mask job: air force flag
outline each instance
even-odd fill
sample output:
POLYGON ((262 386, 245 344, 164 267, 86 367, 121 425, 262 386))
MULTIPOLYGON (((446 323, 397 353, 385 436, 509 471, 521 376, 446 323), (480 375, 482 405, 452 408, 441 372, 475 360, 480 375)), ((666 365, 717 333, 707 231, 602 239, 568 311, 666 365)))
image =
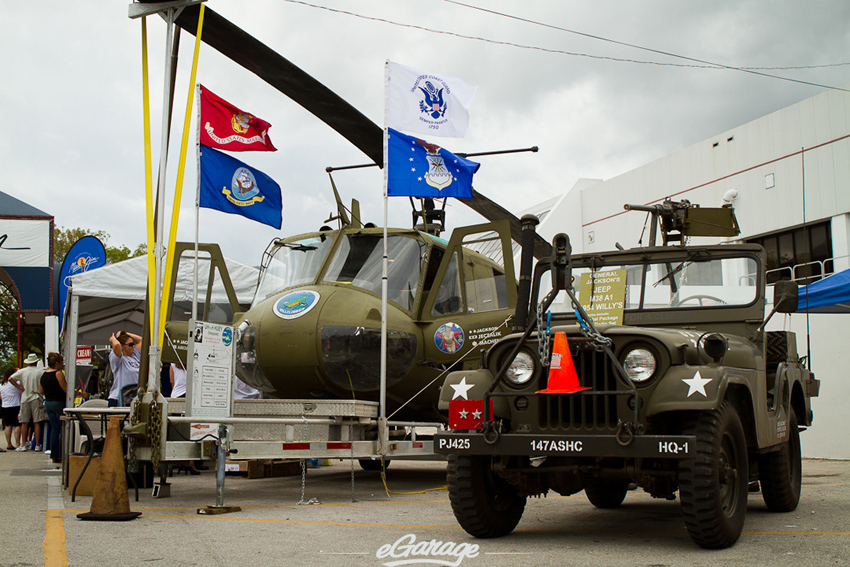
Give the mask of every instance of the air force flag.
POLYGON ((242 215, 252 220, 280 229, 282 222, 282 201, 280 187, 275 181, 262 172, 224 153, 202 145, 201 150, 201 162, 200 207, 215 209, 226 213, 242 215))
POLYGON ((457 156, 439 146, 411 137, 389 128, 387 196, 395 196, 472 198, 472 179, 480 164, 457 156))
POLYGON ((464 137, 468 126, 468 109, 477 90, 456 78, 425 73, 416 69, 387 61, 388 81, 387 99, 388 120, 387 125, 398 130, 431 136, 464 137))

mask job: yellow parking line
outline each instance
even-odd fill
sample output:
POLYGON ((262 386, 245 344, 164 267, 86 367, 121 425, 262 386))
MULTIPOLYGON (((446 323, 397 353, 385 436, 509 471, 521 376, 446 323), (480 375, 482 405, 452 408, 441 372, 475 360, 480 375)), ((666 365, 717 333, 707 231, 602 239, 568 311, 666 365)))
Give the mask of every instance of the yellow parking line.
POLYGON ((68 565, 65 541, 65 535, 63 517, 62 515, 65 510, 48 509, 46 513, 45 528, 46 532, 43 544, 44 564, 45 567, 67 567, 68 565))

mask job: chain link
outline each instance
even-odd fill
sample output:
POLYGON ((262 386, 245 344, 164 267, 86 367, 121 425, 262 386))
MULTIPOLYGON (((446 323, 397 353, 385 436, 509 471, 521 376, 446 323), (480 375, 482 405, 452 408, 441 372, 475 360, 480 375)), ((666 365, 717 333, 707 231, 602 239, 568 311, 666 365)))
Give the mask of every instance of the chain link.
POLYGON ((349 439, 350 447, 351 481, 351 501, 356 502, 354 490, 354 458, 353 435, 353 424, 349 422, 349 439))
MULTIPOLYGON (((136 469, 136 450, 138 442, 136 438, 132 436, 128 436, 128 463, 129 469, 135 471, 136 469)), ((129 422, 131 426, 139 422, 139 410, 141 401, 137 397, 132 405, 132 407, 129 422)))
POLYGON ((543 303, 539 303, 537 310, 537 327, 538 349, 539 358, 543 367, 548 367, 550 363, 549 349, 550 335, 550 331, 547 324, 544 327, 544 322, 543 303))
POLYGON ((150 402, 149 413, 149 430, 151 445, 151 464, 155 472, 158 469, 160 462, 162 415, 162 407, 157 402, 155 398, 150 402))
MULTIPOLYGON (((305 505, 310 503, 304 500, 305 495, 306 481, 306 458, 301 459, 301 497, 297 505, 305 505)), ((302 427, 300 439, 301 443, 303 444, 306 434, 306 430, 307 424, 306 419, 303 415, 301 419, 304 419, 304 423, 302 427)))

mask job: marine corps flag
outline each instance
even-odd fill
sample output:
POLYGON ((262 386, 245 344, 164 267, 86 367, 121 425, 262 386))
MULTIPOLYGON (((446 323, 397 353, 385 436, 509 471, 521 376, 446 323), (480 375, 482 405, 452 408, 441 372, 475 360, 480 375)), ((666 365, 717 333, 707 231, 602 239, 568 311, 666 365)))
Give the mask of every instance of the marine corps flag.
POLYGON ((280 187, 275 181, 262 172, 224 153, 208 147, 202 147, 200 151, 200 162, 201 166, 199 206, 218 210, 226 213, 242 215, 252 220, 280 229, 282 222, 282 203, 280 187))
POLYGON ((200 84, 200 145, 232 151, 276 151, 269 137, 268 130, 271 126, 268 122, 241 110, 219 97, 200 84))

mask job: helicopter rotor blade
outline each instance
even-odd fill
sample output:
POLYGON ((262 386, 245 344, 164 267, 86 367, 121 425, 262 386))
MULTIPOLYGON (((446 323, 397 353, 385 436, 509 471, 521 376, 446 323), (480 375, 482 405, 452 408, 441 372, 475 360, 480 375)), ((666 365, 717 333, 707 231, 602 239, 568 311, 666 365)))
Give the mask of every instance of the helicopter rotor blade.
MULTIPOLYGON (((202 41, 246 69, 252 72, 323 121, 353 144, 377 164, 383 163, 382 129, 346 101, 294 64, 208 7, 205 11, 202 41)), ((175 23, 190 34, 196 34, 200 6, 194 5, 184 9, 175 23)))
MULTIPOLYGON (((341 97, 287 59, 208 7, 205 11, 202 41, 233 61, 256 75, 323 121, 349 141, 381 168, 383 163, 383 152, 382 129, 341 97)), ((517 217, 487 197, 473 189, 473 198, 459 200, 490 221, 506 219, 510 222, 512 239, 521 242, 521 223, 517 217)), ((194 35, 197 29, 200 5, 185 7, 175 22, 181 28, 194 35)), ((551 245, 538 235, 535 246, 535 256, 539 259, 550 255, 551 245)))

